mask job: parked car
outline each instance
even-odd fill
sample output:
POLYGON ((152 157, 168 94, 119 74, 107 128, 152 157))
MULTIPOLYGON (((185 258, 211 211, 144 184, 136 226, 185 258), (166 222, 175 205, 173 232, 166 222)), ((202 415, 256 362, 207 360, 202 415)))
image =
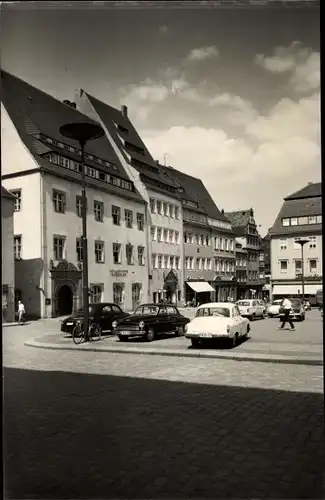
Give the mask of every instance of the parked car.
MULTIPOLYGON (((292 298, 288 300, 290 300, 292 305, 292 308, 290 312, 290 317, 292 320, 296 320, 301 321, 305 320, 305 308, 303 303, 301 299, 297 298, 292 298)), ((282 308, 281 306, 279 315, 281 321, 284 316, 284 312, 282 308)))
MULTIPOLYGON (((90 319, 99 324, 103 332, 112 332, 112 322, 119 319, 129 316, 129 314, 124 312, 118 305, 112 303, 105 302, 101 303, 89 304, 89 315, 90 319)), ((62 321, 61 326, 61 332, 68 333, 72 334, 73 329, 77 321, 84 318, 83 308, 80 308, 76 314, 69 317, 62 321)))
POLYGON ((191 320, 180 314, 176 306, 161 304, 143 304, 138 307, 133 314, 120 320, 114 321, 113 324, 114 332, 118 337, 121 342, 132 337, 143 337, 148 341, 152 341, 158 336, 163 334, 184 335, 185 325, 191 320))
POLYGON ((239 338, 247 336, 250 330, 250 323, 248 319, 241 316, 237 304, 226 302, 228 303, 209 303, 198 307, 195 318, 191 320, 185 329, 185 337, 190 340, 194 348, 200 347, 206 340, 228 338, 233 347, 237 345, 239 338))
POLYGON ((254 299, 247 299, 243 300, 240 300, 236 302, 237 307, 238 305, 239 311, 241 316, 249 319, 252 321, 259 317, 261 318, 265 318, 266 312, 266 306, 264 300, 254 299))
POLYGON ((267 313, 269 317, 275 317, 279 316, 280 309, 283 299, 279 299, 275 300, 269 305, 267 309, 267 313))

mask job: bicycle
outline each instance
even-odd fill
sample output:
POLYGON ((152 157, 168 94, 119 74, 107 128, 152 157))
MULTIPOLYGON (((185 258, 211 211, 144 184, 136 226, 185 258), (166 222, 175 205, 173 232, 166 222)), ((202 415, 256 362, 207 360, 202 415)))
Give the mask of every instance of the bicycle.
MULTIPOLYGON (((83 321, 78 321, 73 330, 72 334, 73 342, 77 345, 86 342, 84 327, 83 321)), ((102 331, 100 325, 96 324, 98 323, 91 322, 88 327, 88 339, 90 342, 94 341, 98 341, 100 340, 102 331)))

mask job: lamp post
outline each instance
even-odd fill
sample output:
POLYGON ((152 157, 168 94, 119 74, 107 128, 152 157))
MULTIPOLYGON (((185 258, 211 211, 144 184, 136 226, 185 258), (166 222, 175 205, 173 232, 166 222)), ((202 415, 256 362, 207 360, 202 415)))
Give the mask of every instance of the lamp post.
POLYGON ((84 320, 85 341, 88 337, 89 314, 88 265, 87 231, 87 209, 86 186, 86 179, 84 155, 84 149, 87 142, 101 137, 104 135, 104 131, 101 126, 94 123, 84 122, 75 122, 64 125, 60 127, 60 133, 64 136, 79 142, 81 153, 82 175, 82 235, 83 265, 83 298, 84 320))
POLYGON ((302 275, 301 273, 302 289, 302 301, 304 301, 304 294, 305 290, 304 285, 304 253, 303 248, 304 250, 304 245, 309 242, 309 239, 302 239, 304 238, 297 240, 297 244, 298 242, 301 246, 301 261, 302 261, 301 265, 302 275))

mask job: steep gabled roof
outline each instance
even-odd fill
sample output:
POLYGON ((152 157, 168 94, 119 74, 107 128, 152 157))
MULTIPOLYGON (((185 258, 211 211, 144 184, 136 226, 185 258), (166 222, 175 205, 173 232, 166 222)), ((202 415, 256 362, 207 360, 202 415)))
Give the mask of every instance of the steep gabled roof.
POLYGON ((321 195, 316 197, 304 198, 292 198, 290 197, 286 198, 274 223, 274 224, 270 230, 270 235, 283 234, 299 234, 302 230, 306 232, 321 231, 322 229, 322 224, 303 225, 291 226, 282 226, 282 218, 292 218, 308 216, 316 216, 322 214, 322 199, 321 195))
MULTIPOLYGON (((72 107, 60 101, 20 79, 4 71, 1 71, 1 100, 15 127, 22 141, 34 157, 39 165, 53 171, 54 165, 42 155, 55 150, 65 156, 76 161, 81 159, 70 151, 55 147, 54 145, 41 142, 38 137, 40 133, 66 145, 80 149, 76 142, 61 135, 59 127, 70 122, 81 122, 96 123, 95 121, 72 107)), ((108 162, 113 165, 109 166, 95 164, 96 168, 130 182, 129 178, 107 137, 105 136, 85 144, 85 152, 108 162)), ((136 190, 127 192, 114 186, 109 185, 110 189, 126 196, 142 200, 141 196, 136 190)), ((86 159, 87 166, 95 166, 92 161, 86 159)))
POLYGON ((241 210, 230 212, 226 212, 225 215, 227 219, 231 222, 233 228, 246 228, 252 216, 252 209, 248 209, 246 210, 241 210))
POLYGON ((308 185, 294 193, 284 198, 285 201, 294 200, 306 199, 307 198, 321 197, 322 195, 321 183, 309 183, 308 185))

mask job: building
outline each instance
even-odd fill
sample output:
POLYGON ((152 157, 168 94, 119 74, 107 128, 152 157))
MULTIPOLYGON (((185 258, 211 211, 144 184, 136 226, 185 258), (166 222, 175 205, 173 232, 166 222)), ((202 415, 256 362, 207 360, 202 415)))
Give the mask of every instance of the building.
POLYGON ((230 225, 223 212, 219 210, 201 180, 170 168, 170 176, 174 177, 184 189, 181 195, 183 220, 184 248, 184 299, 186 303, 217 301, 225 301, 230 297, 235 300, 236 294, 235 258, 234 235, 230 225))
MULTIPOLYGON (((2 241, 2 322, 12 322, 15 318, 15 279, 14 258, 14 234, 13 217, 14 211, 17 205, 17 201, 14 195, 13 195, 2 186, 1 187, 1 203, 2 241)), ((15 253, 19 250, 15 249, 15 253)))
POLYGON ((263 268, 264 270, 264 277, 265 283, 263 287, 263 298, 269 300, 271 296, 271 271, 270 248, 270 243, 271 241, 269 232, 265 237, 261 239, 260 263, 260 279, 263 279, 263 268))
POLYGON ((243 249, 247 252, 247 279, 246 286, 241 287, 240 294, 242 298, 247 298, 251 297, 262 298, 262 288, 265 282, 260 279, 260 236, 258 232, 253 209, 230 212, 226 213, 226 216, 231 223, 233 230, 236 235, 236 242, 241 244, 243 249))
POLYGON ((166 299, 176 303, 182 301, 183 268, 184 259, 182 242, 183 238, 182 207, 180 195, 183 190, 182 186, 170 175, 166 168, 163 172, 161 167, 152 157, 129 119, 127 106, 122 106, 119 111, 88 94, 81 89, 75 96, 75 100, 79 109, 100 123, 104 129, 108 139, 125 170, 147 204, 146 211, 146 220, 150 229, 148 233, 147 244, 149 259, 148 267, 149 291, 149 299, 156 302, 166 299))
MULTIPOLYGON (((2 171, 3 185, 16 196, 16 207, 14 215, 14 224, 16 263, 16 286, 30 317, 49 317, 68 314, 82 306, 81 187, 81 152, 77 143, 62 136, 59 131, 60 126, 70 122, 91 121, 89 117, 79 112, 74 103, 59 101, 14 76, 1 71, 2 171)), ((128 311, 141 301, 148 299, 148 227, 146 202, 129 176, 106 136, 86 144, 85 161, 87 168, 87 188, 89 279, 91 301, 108 301, 120 304, 128 311)))
POLYGON ((246 297, 247 283, 248 278, 247 277, 247 250, 243 248, 243 245, 239 241, 235 241, 236 270, 237 294, 237 300, 244 299, 246 297))
POLYGON ((149 267, 150 296, 154 302, 166 299, 175 302, 191 301, 201 294, 199 300, 207 300, 213 295, 224 299, 235 292, 234 246, 233 235, 229 222, 216 206, 202 182, 173 168, 164 166, 154 160, 129 119, 127 107, 123 105, 119 111, 81 90, 74 98, 79 108, 90 117, 100 122, 122 164, 148 204, 147 218, 150 229, 148 244, 151 260, 149 267), (229 248, 219 247, 219 240, 227 244, 229 237, 229 248))
POLYGON ((270 231, 271 243, 271 266, 272 292, 273 298, 280 298, 284 296, 302 296, 302 270, 305 278, 305 296, 315 303, 316 291, 322 287, 322 198, 321 183, 309 183, 307 186, 285 198, 280 211, 270 231), (302 250, 299 241, 306 240, 303 249, 304 254, 302 259, 302 250))

